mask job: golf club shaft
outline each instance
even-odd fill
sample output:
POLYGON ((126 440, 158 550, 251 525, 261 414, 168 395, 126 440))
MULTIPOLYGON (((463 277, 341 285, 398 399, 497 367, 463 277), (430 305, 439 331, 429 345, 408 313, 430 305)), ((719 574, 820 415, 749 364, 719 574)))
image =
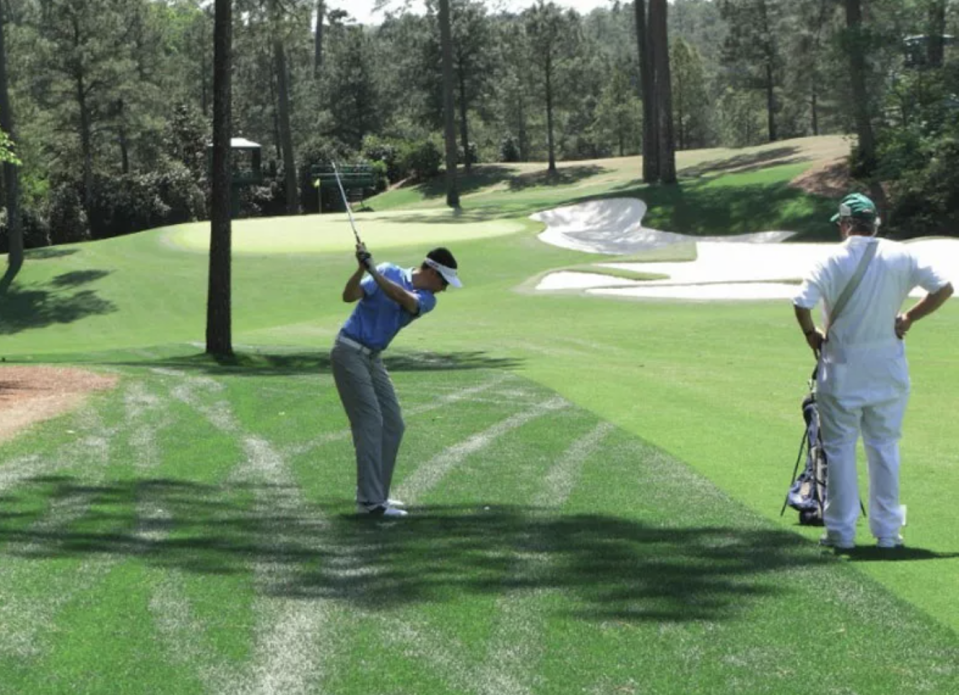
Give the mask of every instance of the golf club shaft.
POLYGON ((346 209, 353 233, 358 244, 362 243, 355 225, 350 206, 335 163, 334 161, 332 164, 336 180, 346 209))

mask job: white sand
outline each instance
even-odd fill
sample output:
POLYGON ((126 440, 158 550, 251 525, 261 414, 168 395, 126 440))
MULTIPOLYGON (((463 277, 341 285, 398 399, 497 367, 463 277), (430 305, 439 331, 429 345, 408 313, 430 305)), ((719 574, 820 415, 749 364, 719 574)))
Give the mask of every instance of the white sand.
MULTIPOLYGON (((641 222, 646 210, 646 204, 637 199, 612 199, 559 208, 531 216, 549 225, 539 238, 547 243, 583 251, 616 255, 628 254, 686 241, 697 243, 697 260, 688 262, 623 263, 619 262, 597 262, 597 266, 668 276, 663 280, 637 281, 594 273, 563 271, 546 275, 535 288, 544 291, 583 290, 590 294, 647 298, 712 300, 790 299, 799 288, 796 284, 829 250, 832 245, 807 243, 779 244, 792 233, 779 231, 727 237, 696 237, 642 228, 641 222)), ((909 244, 923 258, 929 258, 951 279, 959 279, 959 239, 924 239, 909 244)), ((923 290, 917 289, 911 296, 922 296, 923 290)))
POLYGON ((554 209, 533 214, 530 218, 546 223, 547 229, 539 235, 539 239, 549 244, 580 251, 605 254, 627 255, 686 241, 711 241, 720 240, 733 242, 756 243, 778 242, 791 236, 792 232, 777 231, 722 237, 696 237, 642 227, 642 220, 648 207, 640 199, 620 198, 594 201, 554 209))

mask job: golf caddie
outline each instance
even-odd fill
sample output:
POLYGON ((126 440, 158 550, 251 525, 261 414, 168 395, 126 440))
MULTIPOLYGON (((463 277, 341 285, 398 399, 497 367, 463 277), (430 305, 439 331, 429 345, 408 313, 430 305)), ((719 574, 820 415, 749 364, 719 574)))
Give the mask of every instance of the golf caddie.
POLYGON ((406 515, 402 502, 389 496, 397 455, 405 428, 401 410, 391 379, 380 356, 401 329, 434 309, 437 302, 436 296, 449 286, 462 287, 457 272, 457 262, 449 250, 442 247, 431 250, 418 268, 402 268, 391 263, 375 264, 363 243, 356 245, 357 270, 348 279, 342 294, 343 302, 357 304, 336 338, 331 353, 331 363, 336 387, 350 423, 356 458, 357 482, 356 491, 357 513, 399 518, 406 515))
POLYGON ((860 508, 856 466, 856 443, 861 432, 868 462, 869 495, 868 512, 870 530, 880 548, 895 548, 904 544, 900 531, 905 522, 905 508, 900 503, 900 467, 899 442, 910 386, 904 339, 913 324, 937 310, 953 293, 952 284, 926 260, 918 258, 906 245, 876 237, 880 221, 874 202, 858 192, 844 197, 833 220, 843 241, 809 272, 793 301, 796 317, 807 342, 819 361, 816 384, 827 469, 823 545, 839 549, 853 549, 860 508), (900 313, 907 296, 917 285, 928 293, 904 313, 900 313), (822 300, 824 328, 816 327, 810 312, 822 300))

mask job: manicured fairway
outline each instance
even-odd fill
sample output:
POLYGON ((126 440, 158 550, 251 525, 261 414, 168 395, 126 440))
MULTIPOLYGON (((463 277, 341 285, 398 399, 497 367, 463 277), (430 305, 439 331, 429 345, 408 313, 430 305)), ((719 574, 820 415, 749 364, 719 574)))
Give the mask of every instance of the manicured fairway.
MULTIPOLYGON (((427 211, 422 226, 394 222, 401 209, 383 214, 370 233, 376 258, 414 265, 428 245, 442 240, 457 254, 466 288, 442 294, 437 310, 403 332, 387 355, 408 425, 393 493, 411 505, 411 517, 398 524, 354 517, 351 438, 329 372, 328 348, 348 309, 338 295, 353 266, 349 228, 342 218, 308 220, 337 245, 300 245, 302 219, 279 236, 291 249, 237 253, 234 262, 235 363, 221 365, 201 355, 207 259, 161 230, 31 254, 10 295, 0 300, 0 354, 10 364, 58 362, 121 375, 118 389, 94 396, 78 411, 40 425, 0 447, 0 693, 677 693, 959 693, 959 610, 955 602, 959 541, 952 497, 959 481, 955 452, 959 365, 953 356, 959 309, 954 303, 915 327, 908 339, 914 386, 903 446, 908 549, 882 556, 860 524, 861 550, 840 558, 815 546, 818 531, 778 516, 802 429, 799 406, 812 365, 787 303, 639 302, 529 291, 536 278, 551 270, 580 266, 598 257, 546 246, 535 239, 539 226, 512 214, 562 198, 563 186, 522 187, 489 180, 464 201, 465 215, 427 211), (426 218, 448 225, 439 236, 426 218)), ((710 210, 723 177, 686 186, 687 205, 710 210)), ((596 190, 613 195, 630 180, 597 173, 596 190)), ((801 197, 795 209, 816 209, 825 202, 801 197)), ((775 176, 739 186, 776 187, 775 176)))
POLYGON ((820 672, 873 693, 907 693, 919 681, 931 692, 949 692, 959 684, 956 635, 881 589, 854 568, 743 508, 679 461, 551 391, 516 374, 508 360, 464 359, 401 351, 389 363, 405 401, 410 433, 395 488, 416 510, 409 523, 370 522, 352 517, 350 444, 324 356, 281 353, 234 371, 169 354, 122 367, 133 355, 99 355, 99 362, 125 375, 118 391, 6 448, 0 483, 1 692, 285 692, 630 692, 802 693, 809 655, 794 645, 815 619, 831 641, 815 658, 820 672), (896 670, 886 670, 889 648, 896 651, 896 670))

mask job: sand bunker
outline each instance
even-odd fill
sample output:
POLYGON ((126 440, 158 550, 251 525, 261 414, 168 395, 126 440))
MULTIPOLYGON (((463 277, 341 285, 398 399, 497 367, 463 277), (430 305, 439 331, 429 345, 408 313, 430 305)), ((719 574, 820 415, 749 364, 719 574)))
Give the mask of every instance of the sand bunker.
MULTIPOLYGON (((791 236, 791 232, 778 231, 726 237, 697 237, 643 228, 641 222, 646 210, 646 204, 637 199, 611 199, 558 208, 531 216, 549 225, 538 237, 545 242, 576 250, 614 255, 630 254, 683 242, 696 242, 698 259, 688 262, 653 262, 649 263, 603 262, 595 264, 599 268, 615 268, 649 274, 665 275, 669 279, 640 281, 604 275, 600 273, 562 271, 544 276, 535 289, 544 291, 577 290, 593 294, 642 298, 713 300, 789 299, 797 292, 799 282, 814 263, 828 252, 829 245, 804 243, 783 244, 777 243, 791 236)), ((959 239, 928 239, 910 243, 920 257, 932 258, 949 278, 959 278, 959 239)), ((925 292, 916 289, 912 296, 921 296, 925 292)))
POLYGON ((783 231, 774 231, 724 237, 695 237, 643 227, 641 223, 648 207, 642 200, 630 198, 620 198, 594 201, 554 209, 533 214, 530 218, 546 223, 547 229, 539 235, 539 239, 547 243, 565 248, 593 253, 627 255, 686 241, 719 241, 749 243, 765 243, 782 241, 794 233, 783 231))

